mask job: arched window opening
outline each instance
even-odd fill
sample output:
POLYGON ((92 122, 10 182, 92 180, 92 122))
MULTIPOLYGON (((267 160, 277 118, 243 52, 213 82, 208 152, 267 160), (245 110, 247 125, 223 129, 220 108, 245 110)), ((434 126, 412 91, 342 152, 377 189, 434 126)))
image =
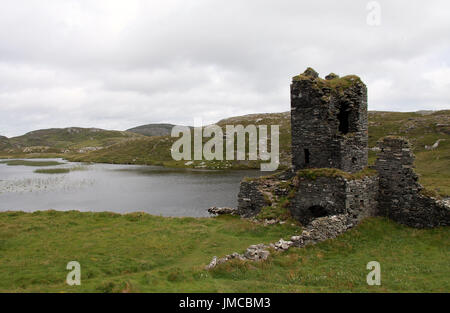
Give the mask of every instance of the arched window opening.
POLYGON ((327 212, 326 209, 321 206, 315 205, 317 206, 313 206, 308 209, 312 216, 315 218, 327 216, 327 212))

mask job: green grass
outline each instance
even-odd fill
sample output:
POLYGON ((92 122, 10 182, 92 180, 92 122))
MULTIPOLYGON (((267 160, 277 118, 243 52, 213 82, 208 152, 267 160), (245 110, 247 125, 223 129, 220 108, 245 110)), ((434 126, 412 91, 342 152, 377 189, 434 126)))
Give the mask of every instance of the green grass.
POLYGON ((299 74, 301 75, 294 76, 293 79, 294 82, 298 81, 307 80, 313 81, 319 88, 328 87, 334 89, 345 89, 350 87, 356 83, 357 82, 361 82, 361 80, 358 76, 354 75, 349 75, 342 77, 336 77, 330 80, 323 79, 319 77, 314 79, 310 77, 303 74, 299 74))
POLYGON ((234 252, 243 252, 250 244, 274 242, 281 238, 287 239, 301 230, 289 224, 264 226, 234 217, 224 216, 213 218, 165 218, 138 213, 123 215, 108 213, 91 213, 46 211, 31 213, 8 212, 0 213, 0 291, 25 292, 120 292, 124 291, 147 292, 289 292, 321 291, 384 292, 448 292, 450 288, 448 277, 450 272, 449 237, 449 228, 426 230, 411 229, 381 218, 368 219, 356 228, 335 239, 302 249, 292 249, 287 252, 273 254, 266 263, 247 263, 237 262, 225 264, 209 272, 204 269, 214 255, 220 256, 234 252), (73 260, 81 263, 81 286, 69 286, 65 284, 66 264, 73 260), (373 260, 381 262, 381 286, 367 286, 366 281, 366 264, 373 260))
POLYGON ((43 174, 60 174, 69 173, 71 170, 68 168, 57 168, 55 169, 39 169, 34 171, 34 173, 43 174))
POLYGON ((319 177, 341 177, 350 180, 361 179, 365 177, 372 176, 376 175, 378 173, 375 170, 367 167, 362 170, 355 173, 351 173, 345 172, 339 169, 333 168, 313 168, 301 170, 298 171, 297 174, 298 177, 303 177, 314 180, 319 177))
POLYGON ((289 207, 289 199, 285 198, 281 198, 275 203, 271 203, 271 205, 263 207, 256 217, 257 219, 262 221, 266 220, 270 220, 274 219, 282 221, 287 221, 293 224, 298 224, 298 222, 294 220, 290 212, 289 207))
POLYGON ((54 161, 39 161, 19 160, 6 160, 4 161, 0 161, 0 163, 5 164, 9 166, 25 166, 42 167, 60 165, 65 164, 60 162, 54 161))

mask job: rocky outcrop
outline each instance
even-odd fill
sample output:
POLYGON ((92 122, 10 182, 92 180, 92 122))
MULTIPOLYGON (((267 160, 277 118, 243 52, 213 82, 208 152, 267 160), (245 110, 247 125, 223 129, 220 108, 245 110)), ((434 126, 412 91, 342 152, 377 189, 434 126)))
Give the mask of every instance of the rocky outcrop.
POLYGON ((437 149, 441 141, 443 141, 446 139, 438 139, 434 144, 430 146, 426 145, 425 144, 425 149, 428 150, 433 150, 437 149))
POLYGON ((228 214, 233 215, 237 214, 237 210, 236 208, 222 207, 212 207, 208 209, 208 211, 209 213, 215 215, 224 215, 228 214))

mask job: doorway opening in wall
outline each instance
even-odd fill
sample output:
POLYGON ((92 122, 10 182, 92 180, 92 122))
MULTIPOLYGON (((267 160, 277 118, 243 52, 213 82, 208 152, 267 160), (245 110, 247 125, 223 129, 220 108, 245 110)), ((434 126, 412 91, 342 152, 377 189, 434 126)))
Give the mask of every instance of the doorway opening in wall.
POLYGON ((313 206, 308 209, 311 215, 315 218, 327 216, 327 212, 325 208, 321 206, 317 205, 313 206))
POLYGON ((349 113, 350 113, 344 105, 343 107, 341 107, 339 112, 337 116, 339 123, 339 131, 343 134, 347 134, 349 131, 349 113))
POLYGON ((309 149, 304 149, 305 163, 305 165, 308 165, 310 162, 310 153, 309 149))

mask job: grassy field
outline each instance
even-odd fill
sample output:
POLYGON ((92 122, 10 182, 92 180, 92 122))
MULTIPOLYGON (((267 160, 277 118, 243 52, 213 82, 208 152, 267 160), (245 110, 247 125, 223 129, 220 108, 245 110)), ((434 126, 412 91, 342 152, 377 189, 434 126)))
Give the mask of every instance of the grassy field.
POLYGON ((449 228, 426 230, 411 229, 381 218, 372 218, 365 221, 358 227, 337 238, 303 249, 292 249, 287 252, 273 254, 267 262, 257 263, 247 263, 237 262, 225 264, 209 272, 204 269, 214 255, 220 256, 234 252, 243 252, 250 244, 273 242, 300 232, 300 227, 289 224, 265 226, 235 217, 225 216, 214 218, 165 218, 138 213, 123 215, 108 213, 91 213, 46 211, 31 213, 5 212, 0 214, 0 291, 22 292, 27 291, 48 292, 300 292, 347 292, 450 292, 450 252, 449 228), (81 264, 81 286, 69 286, 65 284, 66 264, 73 259, 81 264), (381 263, 381 286, 367 286, 366 281, 366 264, 373 260, 381 263))

